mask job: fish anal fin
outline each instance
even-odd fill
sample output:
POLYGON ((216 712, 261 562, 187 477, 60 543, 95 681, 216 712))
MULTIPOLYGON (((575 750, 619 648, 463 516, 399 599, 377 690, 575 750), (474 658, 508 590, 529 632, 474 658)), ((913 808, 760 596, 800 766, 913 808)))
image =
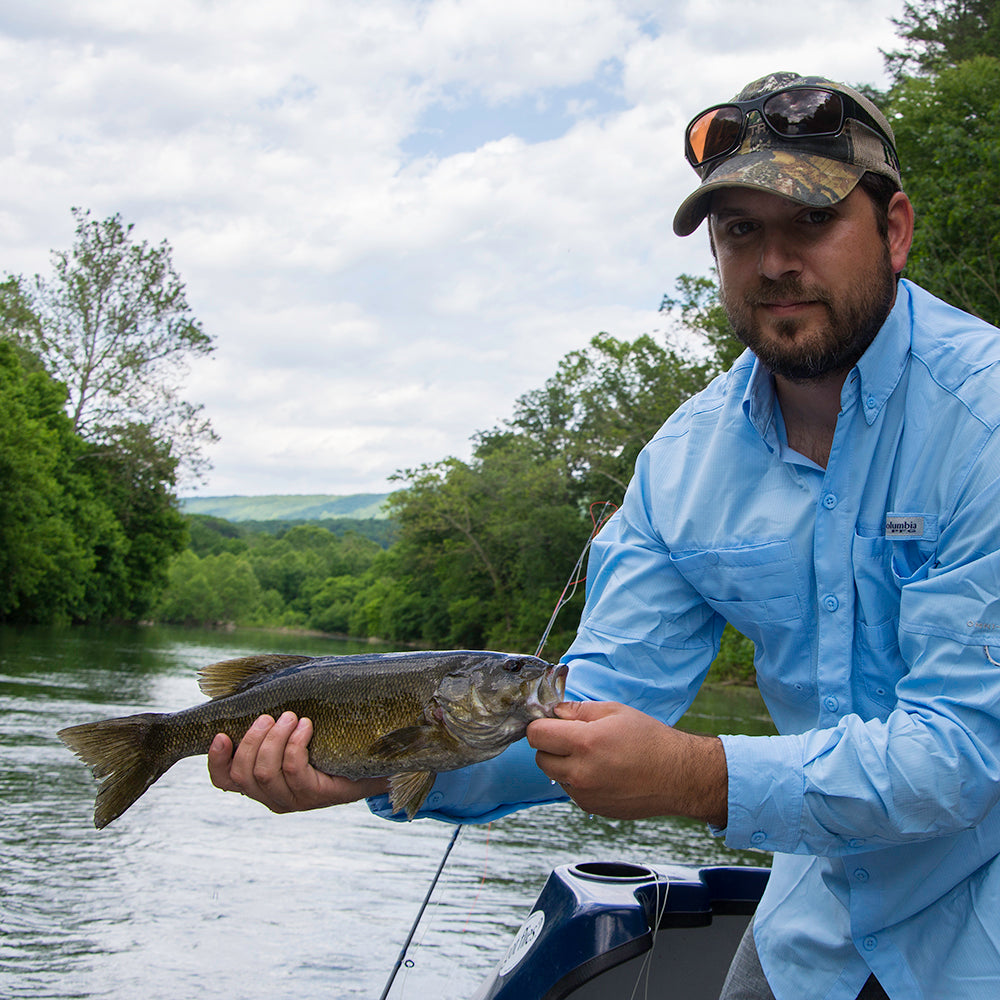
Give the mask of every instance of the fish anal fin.
POLYGON ((389 780, 389 795, 390 803, 393 813, 405 811, 408 820, 412 820, 423 803, 432 787, 436 777, 435 771, 419 771, 417 772, 405 772, 392 775, 389 780))
POLYGON ((199 687, 206 696, 215 699, 230 695, 261 682, 277 672, 308 662, 313 658, 305 655, 285 654, 259 654, 213 663, 200 669, 198 675, 199 687))

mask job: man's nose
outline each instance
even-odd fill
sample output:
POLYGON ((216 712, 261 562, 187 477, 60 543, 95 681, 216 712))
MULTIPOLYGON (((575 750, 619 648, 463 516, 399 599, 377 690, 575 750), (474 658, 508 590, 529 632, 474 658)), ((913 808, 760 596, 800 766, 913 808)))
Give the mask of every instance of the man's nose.
POLYGON ((772 280, 778 280, 782 278, 797 275, 802 271, 801 256, 792 240, 780 231, 765 233, 761 247, 758 267, 761 275, 772 280))

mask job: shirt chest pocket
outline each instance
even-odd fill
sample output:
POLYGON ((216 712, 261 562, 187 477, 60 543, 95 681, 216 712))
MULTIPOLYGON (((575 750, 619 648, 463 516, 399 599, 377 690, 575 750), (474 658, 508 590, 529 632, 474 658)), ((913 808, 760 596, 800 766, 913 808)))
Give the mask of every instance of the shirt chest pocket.
POLYGON ((902 587, 925 578, 935 558, 937 537, 934 521, 922 538, 887 538, 877 529, 860 527, 854 538, 852 554, 856 595, 853 657, 856 668, 852 681, 858 710, 866 717, 874 714, 883 717, 896 705, 895 686, 907 670, 899 651, 898 632, 902 587))
POLYGON ((696 551, 672 553, 671 560, 675 567, 706 601, 722 613, 729 611, 742 620, 781 622, 801 617, 802 612, 799 592, 801 586, 791 545, 786 539, 752 545, 696 551))
POLYGON ((809 631, 806 627, 801 595, 806 592, 806 582, 790 542, 782 539, 744 546, 672 553, 671 559, 675 567, 713 609, 755 644, 755 665, 762 691, 770 684, 780 686, 783 696, 798 700, 808 697, 814 686, 810 676, 809 631), (793 658, 789 656, 791 649, 798 652, 793 658))

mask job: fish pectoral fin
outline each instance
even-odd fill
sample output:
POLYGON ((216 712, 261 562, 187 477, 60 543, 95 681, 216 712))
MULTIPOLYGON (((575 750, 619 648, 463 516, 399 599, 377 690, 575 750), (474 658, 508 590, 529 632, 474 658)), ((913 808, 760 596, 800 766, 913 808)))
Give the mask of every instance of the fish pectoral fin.
POLYGON ((280 671, 309 662, 313 657, 289 654, 260 654, 222 661, 202 667, 198 673, 198 683, 201 690, 206 696, 215 699, 231 695, 260 682, 280 671))
POLYGON ((435 772, 426 771, 397 773, 389 778, 389 794, 390 804, 394 814, 404 809, 408 820, 412 820, 427 796, 436 778, 435 772))
POLYGON ((394 730, 382 736, 368 748, 367 753, 371 756, 390 761, 412 753, 425 750, 440 743, 441 731, 439 727, 428 725, 415 725, 394 730))

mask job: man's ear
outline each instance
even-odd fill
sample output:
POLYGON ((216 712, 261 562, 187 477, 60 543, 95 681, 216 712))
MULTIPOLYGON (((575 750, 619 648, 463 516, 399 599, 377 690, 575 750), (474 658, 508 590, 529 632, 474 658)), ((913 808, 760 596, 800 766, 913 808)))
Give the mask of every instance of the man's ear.
POLYGON ((915 214, 914 209, 907 195, 902 192, 896 192, 890 201, 888 208, 888 245, 893 272, 898 275, 905 266, 912 243, 913 238, 915 214))

